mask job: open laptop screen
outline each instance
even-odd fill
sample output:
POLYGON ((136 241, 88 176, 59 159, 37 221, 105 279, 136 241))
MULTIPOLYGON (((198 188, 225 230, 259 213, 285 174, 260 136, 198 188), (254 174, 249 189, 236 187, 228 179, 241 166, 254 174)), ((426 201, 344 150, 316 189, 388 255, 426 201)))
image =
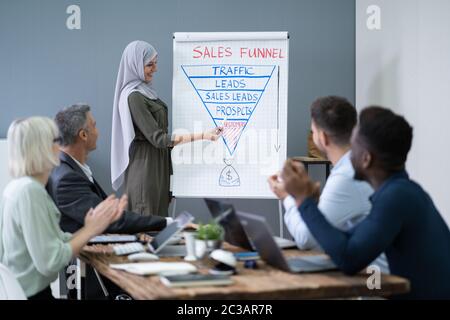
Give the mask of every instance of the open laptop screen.
POLYGON ((169 241, 172 237, 184 229, 185 226, 192 221, 193 221, 194 217, 188 212, 185 211, 175 218, 173 223, 170 224, 155 236, 151 242, 149 243, 149 247, 152 252, 155 253, 159 252, 169 241))
POLYGON ((232 205, 218 201, 209 199, 204 199, 212 215, 219 224, 224 228, 225 232, 225 241, 233 245, 249 250, 253 250, 253 247, 249 240, 232 205))

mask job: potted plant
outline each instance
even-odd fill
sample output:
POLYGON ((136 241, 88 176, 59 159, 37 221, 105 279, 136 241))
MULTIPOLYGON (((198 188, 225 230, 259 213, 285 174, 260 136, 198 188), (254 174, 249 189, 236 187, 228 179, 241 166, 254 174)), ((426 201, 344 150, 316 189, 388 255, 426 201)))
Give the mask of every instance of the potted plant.
POLYGON ((224 232, 223 228, 217 223, 211 223, 207 224, 200 224, 196 234, 195 246, 196 248, 196 255, 198 258, 202 258, 208 253, 212 252, 213 250, 221 248, 223 240, 224 232))

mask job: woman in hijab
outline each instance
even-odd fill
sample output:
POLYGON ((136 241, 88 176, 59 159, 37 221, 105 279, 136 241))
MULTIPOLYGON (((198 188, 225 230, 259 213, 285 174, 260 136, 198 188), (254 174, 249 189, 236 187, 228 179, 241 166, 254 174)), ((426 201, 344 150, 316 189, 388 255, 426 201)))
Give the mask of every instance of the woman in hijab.
POLYGON ((142 41, 133 41, 125 48, 121 60, 117 78, 114 101, 112 132, 111 159, 112 186, 116 191, 124 183, 125 191, 129 197, 129 210, 146 215, 154 214, 161 216, 167 216, 170 199, 170 177, 172 170, 170 151, 175 145, 199 140, 209 140, 214 141, 218 139, 222 129, 216 128, 199 134, 177 135, 169 135, 168 130, 168 107, 158 96, 152 85, 153 75, 157 70, 157 51, 149 44, 142 41))

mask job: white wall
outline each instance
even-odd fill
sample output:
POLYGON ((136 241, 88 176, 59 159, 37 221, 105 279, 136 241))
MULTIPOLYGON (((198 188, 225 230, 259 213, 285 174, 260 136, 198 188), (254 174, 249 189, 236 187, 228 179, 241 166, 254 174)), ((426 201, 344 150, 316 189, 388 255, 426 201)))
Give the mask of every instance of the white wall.
POLYGON ((450 0, 356 0, 356 102, 359 109, 371 104, 378 104, 389 107, 398 113, 403 114, 414 127, 414 141, 407 165, 408 170, 413 179, 419 182, 430 194, 444 218, 450 225, 450 194, 449 190, 450 176, 450 27, 450 0), (366 12, 368 5, 379 5, 381 12, 381 30, 368 30, 366 23, 368 16, 366 12))
POLYGON ((0 139, 0 196, 3 192, 3 190, 7 183, 9 182, 10 178, 8 171, 7 156, 7 144, 5 139, 0 139))

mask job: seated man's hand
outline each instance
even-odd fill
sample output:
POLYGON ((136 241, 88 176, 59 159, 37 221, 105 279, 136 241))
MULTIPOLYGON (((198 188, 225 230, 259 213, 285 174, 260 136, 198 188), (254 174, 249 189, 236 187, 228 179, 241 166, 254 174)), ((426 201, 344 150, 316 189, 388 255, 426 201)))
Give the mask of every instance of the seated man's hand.
POLYGON ((285 164, 283 168, 281 176, 283 180, 285 189, 290 194, 296 199, 297 206, 301 205, 306 198, 311 197, 318 199, 320 195, 320 184, 312 182, 309 177, 302 163, 298 162, 288 159, 285 164))
POLYGON ((145 233, 140 233, 137 235, 140 242, 144 242, 146 243, 150 242, 153 238, 149 235, 145 233))
POLYGON ((273 175, 268 178, 268 182, 271 190, 280 200, 284 200, 288 195, 288 194, 285 189, 284 185, 280 178, 278 174, 274 174, 276 175, 273 175))
POLYGON ((198 230, 199 226, 198 224, 190 223, 189 223, 185 226, 184 230, 198 230))

